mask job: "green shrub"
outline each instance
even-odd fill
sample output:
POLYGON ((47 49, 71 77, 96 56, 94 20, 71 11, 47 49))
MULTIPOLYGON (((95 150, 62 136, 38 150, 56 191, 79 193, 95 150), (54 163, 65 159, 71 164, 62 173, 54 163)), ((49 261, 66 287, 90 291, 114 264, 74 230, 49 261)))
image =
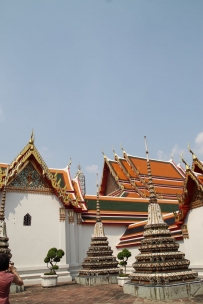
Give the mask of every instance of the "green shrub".
MULTIPOLYGON (((63 250, 61 249, 57 250, 57 248, 51 248, 48 252, 46 257, 45 257, 44 261, 47 265, 47 268, 50 269, 49 275, 51 275, 56 274, 55 270, 56 270, 60 267, 55 263, 60 262, 61 259, 64 255, 65 254, 63 250)), ((47 274, 46 272, 45 274, 47 274)))
POLYGON ((131 252, 127 249, 123 249, 121 253, 120 251, 117 256, 118 259, 120 260, 119 265, 123 266, 125 270, 125 275, 126 273, 126 268, 128 259, 131 255, 131 252))

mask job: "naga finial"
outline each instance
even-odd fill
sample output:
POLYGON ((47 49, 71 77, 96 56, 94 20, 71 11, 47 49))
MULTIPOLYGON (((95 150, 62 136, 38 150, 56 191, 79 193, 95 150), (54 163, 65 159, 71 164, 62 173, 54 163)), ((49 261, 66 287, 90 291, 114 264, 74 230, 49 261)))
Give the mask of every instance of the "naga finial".
POLYGON ((173 150, 172 149, 171 154, 170 161, 172 161, 174 156, 173 154, 173 150))
POLYGON ((72 159, 70 157, 70 160, 67 167, 68 167, 69 170, 72 163, 72 159))
POLYGON ((190 145, 188 142, 188 149, 191 154, 192 154, 193 158, 193 159, 197 159, 197 158, 193 151, 191 150, 190 145))
POLYGON ((182 161, 185 165, 186 167, 186 171, 191 169, 190 168, 190 167, 187 163, 183 158, 183 152, 182 154, 181 152, 180 157, 182 161))
POLYGON ((107 158, 104 152, 102 151, 103 156, 104 154, 104 159, 108 159, 107 158))
POLYGON ((122 143, 120 143, 120 147, 123 153, 123 155, 124 157, 126 153, 123 147, 122 148, 122 143))

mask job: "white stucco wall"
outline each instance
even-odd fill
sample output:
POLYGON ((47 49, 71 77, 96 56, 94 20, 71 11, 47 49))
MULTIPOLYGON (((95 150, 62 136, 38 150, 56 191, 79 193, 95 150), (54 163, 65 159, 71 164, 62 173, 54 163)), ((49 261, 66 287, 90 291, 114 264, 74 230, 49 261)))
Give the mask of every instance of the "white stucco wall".
POLYGON ((202 237, 203 229, 203 207, 198 207, 200 208, 193 209, 189 211, 187 218, 186 217, 185 223, 187 226, 189 235, 189 239, 185 239, 184 241, 186 258, 190 260, 190 264, 192 268, 203 268, 203 235, 202 237))
MULTIPOLYGON (((76 213, 74 215, 74 223, 70 223, 68 217, 68 210, 66 210, 66 221, 59 222, 59 208, 64 206, 55 195, 29 194, 8 192, 6 198, 6 205, 5 218, 7 226, 7 232, 9 239, 9 247, 13 256, 12 258, 17 268, 36 268, 45 267, 44 259, 48 250, 52 247, 62 248, 65 252, 65 255, 61 261, 61 265, 69 264, 71 273, 77 274, 81 264, 86 256, 94 229, 94 225, 78 225, 76 213), (24 226, 23 221, 24 217, 28 212, 32 217, 32 221, 31 226, 24 226)), ((189 238, 179 242, 179 250, 185 252, 186 256, 191 262, 191 268, 203 268, 203 243, 201 233, 203 229, 203 207, 201 207, 190 211, 185 223, 187 224, 189 233, 189 238)), ((125 231, 126 227, 117 225, 110 225, 104 224, 104 230, 115 257, 122 249, 115 248, 120 238, 125 231)), ((139 253, 138 247, 128 247, 132 254, 128 261, 127 272, 133 271, 132 265, 135 261, 135 258, 139 253)))
MULTIPOLYGON (((17 193, 8 192, 6 196, 6 204, 5 219, 7 227, 7 234, 9 238, 9 248, 11 249, 12 259, 15 263, 16 267, 26 267, 45 266, 44 259, 46 256, 48 250, 52 247, 62 248, 66 252, 65 236, 65 222, 59 222, 59 209, 62 205, 56 196, 52 195, 17 193), (31 226, 24 226, 23 223, 24 216, 28 213, 32 216, 31 226)), ((62 264, 66 263, 66 256, 61 261, 62 264)))

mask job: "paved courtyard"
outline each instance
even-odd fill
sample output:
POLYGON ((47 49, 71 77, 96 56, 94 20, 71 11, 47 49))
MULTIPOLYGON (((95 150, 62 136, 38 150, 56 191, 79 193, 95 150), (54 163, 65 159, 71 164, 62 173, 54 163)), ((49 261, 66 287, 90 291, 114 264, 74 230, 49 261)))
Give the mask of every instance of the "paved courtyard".
MULTIPOLYGON (((51 288, 42 288, 40 285, 36 286, 26 287, 25 292, 10 295, 10 304, 25 304, 23 303, 31 304, 35 304, 54 303, 58 304, 62 303, 73 304, 132 304, 138 303, 142 304, 146 303, 151 304, 160 303, 164 303, 164 301, 151 301, 141 298, 136 298, 132 296, 124 294, 122 288, 115 284, 110 285, 90 286, 84 286, 76 284, 72 281, 71 283, 58 285, 57 287, 51 288)), ((203 296, 197 296, 193 298, 187 298, 169 302, 173 304, 180 303, 203 303, 203 296)))

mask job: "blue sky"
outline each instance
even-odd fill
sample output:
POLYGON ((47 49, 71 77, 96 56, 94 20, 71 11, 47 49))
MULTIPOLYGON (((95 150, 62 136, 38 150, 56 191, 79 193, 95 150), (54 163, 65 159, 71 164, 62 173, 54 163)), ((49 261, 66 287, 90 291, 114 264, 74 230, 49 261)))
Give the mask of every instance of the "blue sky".
POLYGON ((182 150, 187 163, 191 163, 191 157, 187 150, 188 141, 199 158, 203 159, 203 48, 203 1, 199 0, 130 0, 71 0, 12 1, 8 0, 0 2, 0 131, 1 140, 0 151, 0 162, 11 162, 29 140, 32 128, 34 129, 36 146, 49 167, 64 168, 72 157, 71 174, 73 178, 79 162, 85 174, 87 193, 92 194, 96 193, 96 172, 102 173, 103 161, 102 149, 109 158, 113 158, 112 145, 118 154, 122 155, 120 148, 121 142, 127 153, 139 156, 145 156, 144 135, 147 136, 151 158, 168 160, 173 150, 176 163, 182 150))

